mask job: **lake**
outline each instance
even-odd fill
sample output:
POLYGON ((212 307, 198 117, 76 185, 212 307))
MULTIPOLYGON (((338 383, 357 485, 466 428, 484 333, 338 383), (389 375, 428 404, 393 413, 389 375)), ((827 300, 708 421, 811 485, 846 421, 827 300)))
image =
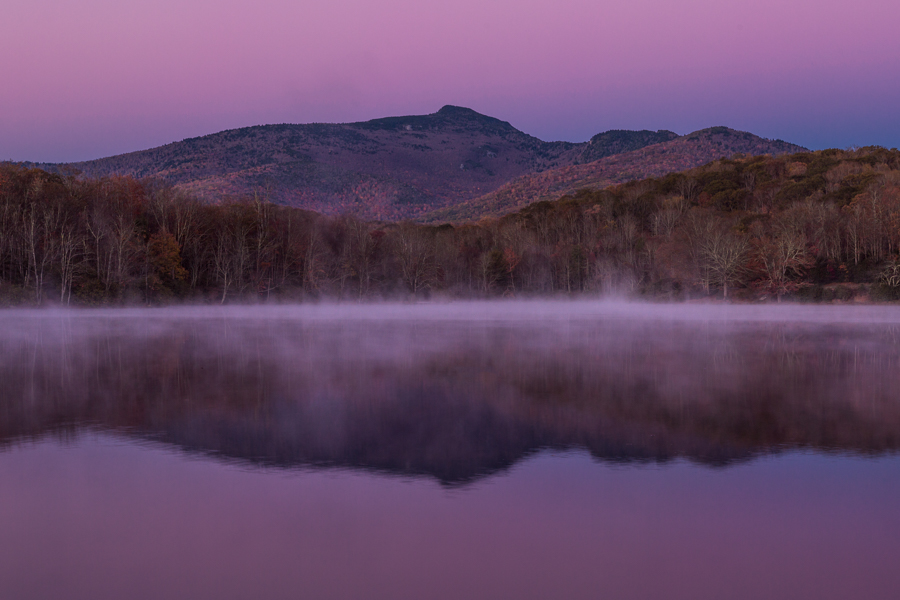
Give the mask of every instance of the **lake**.
POLYGON ((577 300, 79 310, 5 310, 0 318, 0 598, 349 598, 622 598, 711 599, 896 598, 900 580, 900 308, 881 306, 634 304, 577 300))

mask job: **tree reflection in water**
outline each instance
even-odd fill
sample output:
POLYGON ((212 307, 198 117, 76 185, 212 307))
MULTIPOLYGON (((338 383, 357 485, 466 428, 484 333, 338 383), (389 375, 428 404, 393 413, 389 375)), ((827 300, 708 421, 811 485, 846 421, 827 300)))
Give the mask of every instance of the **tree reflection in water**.
MULTIPOLYGON (((507 468, 540 448, 586 448, 596 459, 623 463, 685 459, 722 467, 760 455, 796 449, 871 455, 894 452, 900 447, 900 405, 896 393, 900 379, 900 325, 889 319, 854 319, 848 322, 675 318, 644 309, 629 315, 579 310, 579 304, 555 303, 534 305, 516 318, 440 318, 447 309, 409 307, 410 318, 347 318, 366 307, 345 307, 332 315, 322 308, 261 308, 80 312, 11 312, 0 315, 0 375, 4 398, 0 405, 0 445, 46 435, 71 436, 91 427, 139 439, 153 439, 185 450, 258 465, 346 467, 433 477, 446 484, 462 484, 507 468)), ((502 304, 493 304, 488 314, 503 315, 502 304)))

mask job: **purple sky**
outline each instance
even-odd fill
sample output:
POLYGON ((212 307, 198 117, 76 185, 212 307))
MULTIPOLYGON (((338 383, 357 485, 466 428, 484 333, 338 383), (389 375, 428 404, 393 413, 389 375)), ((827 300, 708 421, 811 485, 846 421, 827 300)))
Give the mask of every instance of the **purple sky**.
POLYGON ((460 0, 442 3, 407 0, 4 0, 0 32, 0 160, 62 161, 88 159, 150 147, 224 129, 267 123, 346 122, 392 115, 432 113, 445 104, 463 105, 502 119, 541 139, 582 141, 607 128, 670 129, 681 134, 713 125, 724 125, 817 148, 875 144, 900 147, 900 3, 895 0, 618 0, 460 0))

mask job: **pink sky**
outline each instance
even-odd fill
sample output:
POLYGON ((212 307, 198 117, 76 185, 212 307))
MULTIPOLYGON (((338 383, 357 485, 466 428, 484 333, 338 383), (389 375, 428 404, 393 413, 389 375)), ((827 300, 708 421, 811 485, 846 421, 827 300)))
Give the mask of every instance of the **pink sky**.
POLYGON ((128 0, 5 0, 0 29, 0 53, 5 59, 0 84, 0 159, 54 161, 89 159, 144 148, 225 129, 267 123, 346 122, 392 115, 431 113, 445 104, 463 105, 504 120, 541 139, 582 141, 607 128, 668 129, 681 133, 720 124, 817 148, 874 144, 900 146, 900 4, 894 0, 761 0, 638 0, 611 2, 592 0, 463 0, 442 4, 409 0, 128 0))

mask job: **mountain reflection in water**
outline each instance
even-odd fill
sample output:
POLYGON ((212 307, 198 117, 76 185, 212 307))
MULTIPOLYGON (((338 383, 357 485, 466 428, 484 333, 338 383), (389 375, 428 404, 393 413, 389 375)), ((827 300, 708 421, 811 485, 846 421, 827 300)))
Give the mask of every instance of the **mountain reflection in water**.
POLYGON ((259 465, 343 467, 436 478, 446 484, 462 484, 502 470, 540 449, 586 449, 598 460, 624 463, 684 459, 720 467, 765 454, 796 449, 871 455, 896 452, 900 446, 900 311, 887 308, 628 306, 579 302, 418 305, 206 308, 71 312, 13 311, 0 314, 0 382, 0 449, 31 437, 76 435, 85 429, 109 430, 138 439, 152 439, 188 451, 259 465))

